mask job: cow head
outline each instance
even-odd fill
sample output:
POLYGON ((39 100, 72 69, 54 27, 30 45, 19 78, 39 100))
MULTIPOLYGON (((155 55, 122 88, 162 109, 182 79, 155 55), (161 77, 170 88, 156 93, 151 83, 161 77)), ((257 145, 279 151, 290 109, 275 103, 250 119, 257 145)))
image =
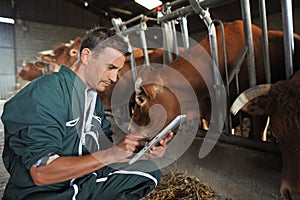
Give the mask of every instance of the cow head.
POLYGON ((75 62, 78 58, 78 53, 82 39, 79 37, 76 38, 76 39, 71 42, 71 44, 66 45, 66 44, 59 46, 54 50, 52 54, 42 55, 41 59, 44 61, 51 63, 55 65, 55 71, 58 71, 60 66, 60 65, 64 65, 68 67, 71 67, 75 62))
POLYGON ((43 71, 45 68, 47 64, 42 62, 28 62, 23 64, 24 66, 22 70, 17 74, 17 78, 18 77, 22 79, 27 81, 31 81, 43 75, 43 71))
POLYGON ((132 118, 131 122, 129 126, 129 131, 134 134, 140 134, 146 136, 152 136, 152 134, 156 133, 164 127, 173 119, 180 114, 180 105, 178 101, 176 96, 170 88, 166 87, 165 83, 161 75, 159 70, 156 70, 152 67, 145 66, 142 70, 143 73, 139 73, 139 75, 135 84, 135 104, 132 110, 132 118))
POLYGON ((283 197, 288 200, 293 200, 300 199, 300 124, 300 80, 290 79, 292 80, 280 81, 272 85, 261 85, 250 89, 241 94, 231 107, 231 111, 236 114, 240 108, 247 113, 260 115, 265 114, 270 116, 270 127, 274 136, 277 138, 281 152, 283 164, 281 186, 280 190, 283 197))

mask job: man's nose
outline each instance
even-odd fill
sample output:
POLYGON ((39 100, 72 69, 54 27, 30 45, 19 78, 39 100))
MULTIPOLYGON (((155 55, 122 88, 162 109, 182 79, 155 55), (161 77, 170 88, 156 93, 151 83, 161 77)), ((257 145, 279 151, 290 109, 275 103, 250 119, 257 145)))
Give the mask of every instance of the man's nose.
POLYGON ((110 79, 112 82, 116 82, 117 81, 118 73, 119 72, 112 72, 110 75, 110 79))

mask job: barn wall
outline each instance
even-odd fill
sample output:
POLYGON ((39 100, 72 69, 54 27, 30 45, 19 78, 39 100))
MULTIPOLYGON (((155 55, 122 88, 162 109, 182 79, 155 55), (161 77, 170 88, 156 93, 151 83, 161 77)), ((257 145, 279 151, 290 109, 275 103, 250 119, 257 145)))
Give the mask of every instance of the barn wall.
POLYGON ((34 60, 36 56, 40 56, 37 53, 44 50, 53 49, 63 43, 67 43, 72 40, 79 36, 83 36, 87 29, 69 27, 65 26, 56 25, 40 23, 36 22, 21 20, 17 20, 17 23, 15 24, 16 50, 16 64, 19 72, 22 66, 22 62, 28 60, 34 60))
POLYGON ((1 59, 0 66, 0 100, 8 98, 8 96, 12 93, 14 89, 15 77, 15 67, 14 40, 14 26, 10 24, 8 24, 0 23, 0 61, 1 59))
POLYGON ((53 49, 63 43, 67 43, 79 36, 83 36, 87 29, 81 28, 77 28, 57 25, 41 23, 29 21, 21 20, 17 20, 15 25, 0 23, 0 61, 0 99, 6 99, 12 95, 15 89, 15 83, 18 82, 19 83, 23 81, 19 80, 16 80, 16 75, 22 68, 22 63, 25 61, 35 60, 39 56, 38 52, 44 50, 53 49))

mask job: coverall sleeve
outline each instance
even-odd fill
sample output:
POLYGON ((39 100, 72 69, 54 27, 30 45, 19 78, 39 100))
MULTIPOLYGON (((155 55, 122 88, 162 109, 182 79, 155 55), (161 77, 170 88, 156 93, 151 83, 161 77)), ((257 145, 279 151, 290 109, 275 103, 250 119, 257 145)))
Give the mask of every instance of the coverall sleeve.
POLYGON ((57 88, 53 87, 49 84, 37 84, 31 89, 14 98, 5 105, 2 119, 5 125, 6 139, 10 148, 19 158, 25 167, 27 170, 42 157, 51 153, 61 154, 62 148, 62 139, 65 132, 65 125, 67 117, 62 92, 57 88))

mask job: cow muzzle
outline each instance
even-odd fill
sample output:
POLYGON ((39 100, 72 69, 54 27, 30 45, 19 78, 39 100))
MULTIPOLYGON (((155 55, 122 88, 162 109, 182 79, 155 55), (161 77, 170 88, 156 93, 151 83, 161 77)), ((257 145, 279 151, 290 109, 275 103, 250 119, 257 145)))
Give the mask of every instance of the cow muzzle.
POLYGON ((288 185, 288 181, 283 180, 281 184, 281 186, 280 191, 282 195, 285 200, 300 200, 300 193, 299 188, 297 189, 292 189, 292 186, 291 188, 289 183, 288 185))

